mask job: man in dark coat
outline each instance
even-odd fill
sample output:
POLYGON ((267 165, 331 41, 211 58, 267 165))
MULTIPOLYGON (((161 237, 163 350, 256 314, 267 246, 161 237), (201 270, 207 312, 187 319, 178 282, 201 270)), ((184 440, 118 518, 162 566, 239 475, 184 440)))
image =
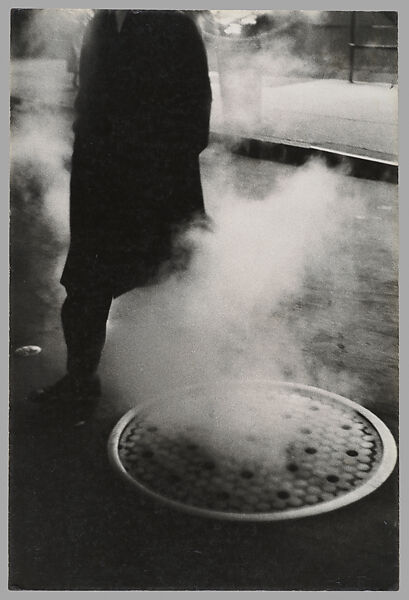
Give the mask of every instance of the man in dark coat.
POLYGON ((70 213, 71 243, 61 281, 68 293, 61 312, 67 351, 67 375, 55 385, 35 393, 33 400, 46 405, 61 405, 61 400, 83 404, 100 393, 96 372, 105 340, 106 323, 112 299, 135 287, 147 285, 158 279, 164 266, 171 262, 173 239, 179 229, 204 212, 198 157, 208 142, 211 95, 206 54, 200 34, 190 18, 178 11, 140 10, 115 11, 99 10, 86 29, 80 60, 80 86, 75 105, 77 116, 74 125, 75 136, 70 187, 70 213))

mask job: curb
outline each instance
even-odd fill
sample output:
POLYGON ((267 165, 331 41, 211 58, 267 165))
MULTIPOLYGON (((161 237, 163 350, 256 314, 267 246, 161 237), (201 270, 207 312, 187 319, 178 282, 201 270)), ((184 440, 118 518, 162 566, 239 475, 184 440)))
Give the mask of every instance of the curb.
MULTIPOLYGON (((391 160, 381 155, 377 158, 356 153, 316 146, 305 142, 298 142, 290 140, 272 140, 259 137, 242 136, 238 134, 231 134, 212 130, 209 135, 209 141, 222 144, 234 153, 252 158, 271 161, 296 166, 300 166, 306 163, 310 158, 315 157, 323 159, 329 167, 339 166, 344 168, 347 175, 360 178, 398 184, 399 167, 397 161, 391 160)), ((66 111, 72 111, 72 106, 61 104, 56 107, 54 104, 44 103, 40 107, 54 110, 58 109, 66 111)), ((10 99, 11 109, 19 105, 25 99, 12 95, 10 99)))
POLYGON ((398 184, 399 167, 397 162, 381 158, 376 158, 344 151, 311 145, 306 143, 299 143, 288 140, 279 140, 275 141, 218 132, 210 132, 210 141, 223 144, 236 154, 262 160, 267 160, 295 166, 300 166, 304 164, 311 158, 315 157, 324 160, 329 167, 343 167, 347 175, 355 177, 398 184))

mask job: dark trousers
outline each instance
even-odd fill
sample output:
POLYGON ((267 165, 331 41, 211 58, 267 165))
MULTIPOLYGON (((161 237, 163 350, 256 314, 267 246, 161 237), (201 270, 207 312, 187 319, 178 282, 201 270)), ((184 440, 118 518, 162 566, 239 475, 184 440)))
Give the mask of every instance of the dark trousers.
POLYGON ((106 324, 112 300, 112 294, 104 290, 93 289, 80 291, 67 288, 67 296, 62 308, 61 315, 63 328, 67 349, 67 373, 78 380, 87 379, 96 373, 100 360, 106 337, 106 324))

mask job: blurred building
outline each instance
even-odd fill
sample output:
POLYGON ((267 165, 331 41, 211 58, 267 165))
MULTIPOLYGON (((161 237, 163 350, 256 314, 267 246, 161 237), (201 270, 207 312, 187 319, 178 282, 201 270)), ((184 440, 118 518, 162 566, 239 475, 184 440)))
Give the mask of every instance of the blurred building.
MULTIPOLYGON (((269 61, 263 61, 264 75, 274 77, 306 77, 348 79, 350 70, 351 11, 242 11, 201 10, 197 11, 185 11, 202 29, 208 52, 210 70, 218 71, 220 67, 220 57, 248 52, 252 55, 257 48, 269 61)), ((66 58, 67 46, 74 40, 77 47, 84 28, 93 11, 81 9, 12 9, 11 14, 11 57, 29 57, 66 58)), ((396 82, 398 69, 397 51, 376 46, 396 46, 398 42, 397 13, 390 11, 356 11, 355 16, 355 43, 369 48, 359 48, 354 53, 354 68, 357 80, 396 82)))
MULTIPOLYGON (((208 49, 209 61, 211 70, 218 71, 218 56, 222 53, 239 53, 247 48, 254 48, 256 37, 258 46, 265 56, 271 55, 271 66, 269 70, 267 61, 263 61, 264 74, 273 76, 349 79, 351 53, 350 52, 352 11, 293 11, 203 11, 198 20, 202 28, 208 49), (247 17, 240 14, 237 18, 229 20, 229 13, 250 13, 247 17)), ((354 54, 354 66, 356 78, 363 81, 396 81, 398 70, 398 52, 392 48, 398 44, 398 13, 390 11, 355 11, 355 41, 357 45, 370 47, 357 49, 354 54)))

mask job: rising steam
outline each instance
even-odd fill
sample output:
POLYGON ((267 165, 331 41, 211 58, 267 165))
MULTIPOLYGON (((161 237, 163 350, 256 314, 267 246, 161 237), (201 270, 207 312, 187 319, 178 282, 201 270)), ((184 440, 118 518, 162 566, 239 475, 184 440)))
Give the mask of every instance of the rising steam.
MULTIPOLYGON (((195 250, 189 270, 167 278, 159 285, 130 292, 114 303, 109 322, 107 346, 101 367, 108 398, 111 392, 123 409, 138 404, 155 394, 162 400, 157 416, 169 427, 191 422, 215 425, 209 445, 221 452, 228 444, 231 452, 240 452, 234 436, 248 426, 246 412, 240 412, 226 386, 225 393, 215 399, 211 412, 205 396, 202 404, 166 405, 168 390, 187 385, 209 385, 231 379, 280 379, 311 383, 309 365, 303 354, 302 341, 288 316, 288 307, 302 298, 306 277, 312 277, 319 281, 343 277, 347 271, 353 286, 353 266, 342 260, 341 233, 350 215, 351 203, 344 192, 342 174, 313 161, 280 179, 275 178, 263 193, 238 191, 238 183, 234 179, 234 160, 228 153, 211 149, 205 152, 204 164, 222 164, 220 170, 204 171, 205 202, 213 223, 209 231, 195 226, 182 233, 177 243, 193 246, 195 250)), ((44 115, 34 106, 26 105, 26 114, 17 121, 12 140, 12 180, 24 197, 23 210, 36 212, 37 222, 45 223, 53 233, 53 268, 41 280, 46 289, 55 289, 67 246, 69 172, 66 168, 71 149, 71 136, 68 122, 64 126, 60 115, 44 115), (37 183, 36 195, 26 192, 29 181, 37 183)), ((286 71, 285 53, 279 53, 282 62, 258 51, 250 55, 232 53, 228 68, 241 73, 240 86, 251 88, 253 79, 242 81, 251 72, 271 74, 286 71), (244 60, 248 70, 239 70, 244 60)), ((278 401, 267 414, 260 399, 253 426, 273 429, 284 409, 278 401)), ((256 107, 239 103, 238 114, 251 127, 256 107)), ((291 431, 275 433, 284 448, 291 431)))
POLYGON ((338 234, 344 220, 340 175, 330 171, 320 163, 311 163, 289 178, 276 183, 275 188, 262 200, 239 197, 228 181, 220 187, 220 180, 215 180, 216 187, 207 181, 207 192, 218 199, 211 213, 214 224, 212 232, 194 227, 183 236, 197 248, 189 271, 154 288, 132 292, 118 302, 112 313, 111 320, 113 353, 109 352, 109 362, 114 365, 113 376, 119 372, 118 385, 125 387, 124 395, 135 399, 135 389, 145 393, 151 388, 160 391, 170 385, 208 381, 221 377, 261 376, 284 378, 281 366, 284 356, 294 364, 294 374, 305 375, 305 368, 291 330, 277 316, 282 305, 301 295, 307 272, 323 273, 328 270, 328 257, 336 250, 338 234))
POLYGON ((21 42, 26 48, 29 55, 37 57, 43 56, 59 58, 63 58, 67 50, 67 46, 71 43, 80 44, 86 25, 92 17, 94 13, 94 9, 58 9, 48 8, 46 9, 34 9, 30 11, 30 18, 23 34, 21 42))
POLYGON ((339 248, 337 241, 351 207, 343 196, 341 174, 330 170, 320 163, 312 161, 289 177, 276 182, 269 193, 262 199, 238 196, 231 181, 207 181, 207 192, 211 197, 213 227, 209 231, 196 226, 185 232, 180 242, 195 246, 195 253, 189 270, 163 282, 160 286, 131 292, 119 300, 112 310, 108 343, 104 360, 108 378, 121 393, 125 407, 143 403, 153 396, 160 400, 152 415, 163 431, 182 431, 193 423, 200 426, 201 444, 214 452, 241 456, 243 435, 248 429, 274 432, 277 463, 285 459, 285 450, 293 432, 289 423, 284 431, 277 430, 286 409, 286 402, 277 398, 274 406, 260 398, 249 398, 237 403, 237 397, 231 394, 228 381, 263 379, 289 380, 289 367, 292 381, 311 382, 308 367, 302 352, 302 342, 287 321, 286 308, 302 297, 307 274, 326 279, 340 275, 336 270, 345 266, 331 261, 339 248), (179 400, 168 400, 170 392, 187 385, 202 386, 206 391, 198 400, 194 393, 186 399, 182 390, 179 400), (253 403, 258 407, 255 413, 248 413, 253 403))

